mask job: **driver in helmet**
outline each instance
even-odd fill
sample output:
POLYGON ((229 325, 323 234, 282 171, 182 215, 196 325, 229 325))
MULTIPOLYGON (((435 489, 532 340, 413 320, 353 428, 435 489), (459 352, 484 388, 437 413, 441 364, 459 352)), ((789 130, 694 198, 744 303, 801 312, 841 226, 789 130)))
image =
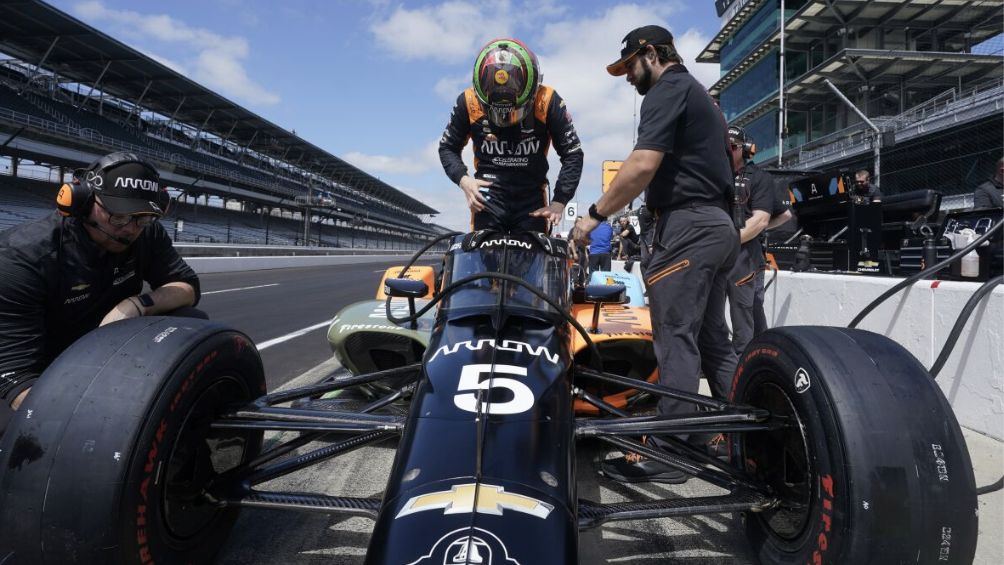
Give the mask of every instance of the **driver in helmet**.
POLYGON ((564 101, 552 88, 540 84, 541 76, 537 57, 521 42, 514 39, 497 39, 488 43, 479 53, 473 69, 473 86, 460 93, 439 146, 440 158, 447 176, 462 189, 472 214, 471 229, 548 232, 550 227, 560 221, 565 205, 573 196, 580 179, 583 161, 582 148, 564 101), (548 168, 547 153, 552 142, 560 159, 561 168, 549 203, 547 174, 548 168), (473 141, 475 173, 471 176, 460 155, 469 138, 473 141))

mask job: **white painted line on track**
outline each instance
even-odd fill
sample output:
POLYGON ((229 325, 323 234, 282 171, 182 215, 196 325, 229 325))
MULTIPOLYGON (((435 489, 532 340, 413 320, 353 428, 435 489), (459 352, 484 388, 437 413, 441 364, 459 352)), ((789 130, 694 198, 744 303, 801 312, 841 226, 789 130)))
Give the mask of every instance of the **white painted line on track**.
POLYGON ((290 340, 301 336, 323 327, 329 326, 331 324, 331 320, 321 322, 276 338, 268 340, 256 345, 259 351, 266 349, 270 347, 290 340))
POLYGON ((268 284, 252 286, 236 288, 220 290, 204 292, 200 292, 202 296, 212 294, 229 292, 246 290, 262 288, 269 287, 277 286, 281 283, 271 283, 273 284, 268 284))

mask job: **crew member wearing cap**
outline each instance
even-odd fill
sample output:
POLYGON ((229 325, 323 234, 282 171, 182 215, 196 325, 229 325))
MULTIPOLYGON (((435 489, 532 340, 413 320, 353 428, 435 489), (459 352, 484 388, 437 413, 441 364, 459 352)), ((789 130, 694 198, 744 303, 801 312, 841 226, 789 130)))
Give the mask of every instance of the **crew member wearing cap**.
POLYGON ((165 230, 157 221, 169 199, 159 185, 159 175, 154 167, 133 154, 118 152, 99 159, 77 175, 72 184, 63 185, 57 198, 57 211, 47 217, 0 232, 0 435, 40 374, 69 345, 94 328, 123 319, 166 313, 199 317, 206 316, 193 308, 199 299, 198 275, 180 258, 165 230), (144 280, 153 291, 143 294, 144 280))
MULTIPOLYGON (((594 226, 645 191, 647 204, 656 218, 652 248, 645 271, 660 379, 662 385, 696 393, 702 368, 716 397, 725 397, 737 364, 724 316, 727 277, 740 248, 737 229, 726 209, 733 183, 725 120, 706 90, 688 73, 675 49, 671 33, 660 26, 646 26, 633 30, 625 37, 620 59, 606 68, 612 76, 625 76, 643 98, 637 143, 606 192, 573 229, 572 238, 584 241, 594 226)), ((665 464, 630 453, 603 463, 600 472, 613 479, 626 482, 655 481, 669 483, 683 483, 689 476, 665 464)), ((656 409, 661 416, 691 412, 695 405, 662 397, 656 409)), ((662 447, 664 440, 649 436, 650 443, 662 447)))
MULTIPOLYGON (((761 235, 771 222, 775 209, 781 206, 777 199, 773 180, 770 175, 761 169, 751 160, 755 152, 755 144, 742 127, 730 126, 728 130, 732 164, 735 174, 735 189, 738 200, 741 205, 745 223, 740 231, 740 251, 729 278, 727 290, 732 328, 732 341, 736 354, 740 356, 755 335, 755 317, 764 317, 762 300, 757 304, 756 298, 758 293, 763 294, 765 261, 761 235)), ((781 217, 790 217, 790 213, 785 210, 779 213, 781 217)))

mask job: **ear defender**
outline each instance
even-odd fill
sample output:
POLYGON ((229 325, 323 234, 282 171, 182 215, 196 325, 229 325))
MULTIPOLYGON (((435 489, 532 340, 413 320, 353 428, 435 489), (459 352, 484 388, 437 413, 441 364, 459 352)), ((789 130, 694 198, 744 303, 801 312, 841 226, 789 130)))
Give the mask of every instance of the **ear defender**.
POLYGON ((158 195, 157 199, 157 203, 162 211, 162 215, 167 216, 171 210, 174 200, 165 188, 161 188, 158 195))
POLYGON ((89 214, 93 201, 94 195, 92 190, 83 184, 72 183, 62 184, 56 198, 57 212, 64 217, 84 217, 89 214))

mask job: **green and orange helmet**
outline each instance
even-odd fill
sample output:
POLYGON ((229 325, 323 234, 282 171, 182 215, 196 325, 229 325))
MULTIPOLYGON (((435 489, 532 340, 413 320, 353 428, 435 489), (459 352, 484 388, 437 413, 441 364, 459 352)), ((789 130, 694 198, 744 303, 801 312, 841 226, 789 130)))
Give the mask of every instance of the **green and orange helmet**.
POLYGON ((482 105, 492 124, 501 127, 509 127, 520 123, 532 105, 541 80, 539 64, 535 55, 521 42, 514 39, 503 38, 493 40, 483 47, 476 60, 473 71, 473 83, 475 94, 482 105))

